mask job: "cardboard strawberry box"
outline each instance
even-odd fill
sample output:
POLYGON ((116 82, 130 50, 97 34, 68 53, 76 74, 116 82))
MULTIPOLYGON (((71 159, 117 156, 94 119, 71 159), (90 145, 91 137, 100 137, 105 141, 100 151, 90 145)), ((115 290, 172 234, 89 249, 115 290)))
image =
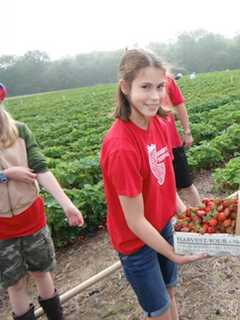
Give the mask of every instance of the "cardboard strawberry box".
POLYGON ((176 253, 181 254, 188 254, 207 253, 212 256, 240 256, 240 191, 237 191, 226 199, 207 199, 204 203, 204 208, 190 208, 182 215, 178 216, 174 224, 175 231, 174 234, 174 245, 176 253))

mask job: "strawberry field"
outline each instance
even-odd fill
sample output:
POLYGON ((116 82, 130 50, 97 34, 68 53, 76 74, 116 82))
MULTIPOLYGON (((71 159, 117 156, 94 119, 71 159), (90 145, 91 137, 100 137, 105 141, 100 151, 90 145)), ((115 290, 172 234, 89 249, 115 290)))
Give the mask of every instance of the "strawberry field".
MULTIPOLYGON (((81 209, 85 217, 85 228, 80 230, 69 228, 64 218, 62 211, 52 198, 44 193, 47 205, 48 218, 56 244, 61 245, 87 233, 92 233, 104 223, 106 209, 103 194, 101 175, 98 160, 102 138, 110 126, 113 120, 112 115, 116 85, 103 85, 100 86, 62 91, 39 95, 9 99, 6 104, 8 109, 17 120, 26 122, 33 131, 44 154, 48 160, 49 166, 77 207, 81 209)), ((211 170, 215 180, 215 187, 231 191, 239 188, 240 182, 240 71, 200 74, 193 81, 186 77, 178 81, 185 96, 192 126, 192 131, 195 141, 194 145, 188 152, 189 163, 195 175, 202 169, 211 170)))

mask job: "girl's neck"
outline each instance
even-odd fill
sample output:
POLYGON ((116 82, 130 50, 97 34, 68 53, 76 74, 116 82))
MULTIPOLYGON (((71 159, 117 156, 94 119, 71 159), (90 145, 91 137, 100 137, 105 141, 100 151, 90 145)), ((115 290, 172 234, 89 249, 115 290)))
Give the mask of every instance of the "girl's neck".
POLYGON ((151 118, 152 117, 147 117, 142 114, 136 109, 133 107, 132 106, 131 111, 130 120, 137 126, 141 128, 141 129, 148 130, 149 125, 151 118))

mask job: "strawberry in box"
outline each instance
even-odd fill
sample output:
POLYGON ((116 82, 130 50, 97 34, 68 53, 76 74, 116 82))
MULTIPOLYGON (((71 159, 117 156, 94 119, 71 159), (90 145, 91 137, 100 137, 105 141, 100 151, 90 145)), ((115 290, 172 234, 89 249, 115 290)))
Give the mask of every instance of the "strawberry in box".
POLYGON ((235 232, 237 212, 238 203, 238 199, 227 199, 223 200, 219 199, 207 199, 207 198, 203 200, 204 207, 200 208, 189 208, 183 213, 177 215, 177 221, 175 225, 175 230, 182 232, 194 232, 203 234, 206 233, 227 233, 234 234, 235 232))
POLYGON ((175 224, 174 241, 175 251, 180 254, 193 254, 202 252, 207 253, 210 255, 229 255, 240 256, 240 203, 239 192, 237 192, 226 199, 203 199, 203 207, 199 208, 189 208, 183 213, 177 215, 177 219, 175 224))

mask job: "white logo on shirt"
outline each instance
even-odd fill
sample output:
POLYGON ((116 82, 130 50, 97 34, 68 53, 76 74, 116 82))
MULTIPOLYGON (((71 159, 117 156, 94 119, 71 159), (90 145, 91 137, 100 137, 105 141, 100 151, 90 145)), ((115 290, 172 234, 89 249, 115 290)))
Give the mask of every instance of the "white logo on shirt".
POLYGON ((149 161, 150 167, 153 174, 157 179, 159 184, 161 185, 164 183, 166 174, 166 169, 164 161, 168 156, 169 158, 169 153, 167 147, 164 147, 157 151, 155 143, 147 146, 149 161))

